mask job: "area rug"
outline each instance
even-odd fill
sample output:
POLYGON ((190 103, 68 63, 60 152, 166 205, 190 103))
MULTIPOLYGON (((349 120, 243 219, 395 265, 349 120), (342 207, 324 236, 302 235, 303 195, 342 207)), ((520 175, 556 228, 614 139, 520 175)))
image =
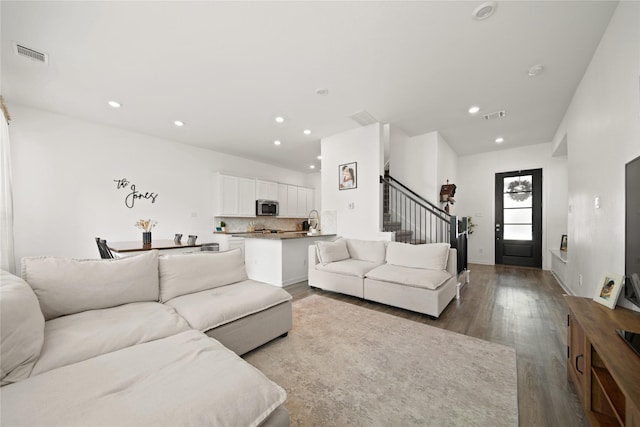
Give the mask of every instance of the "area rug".
POLYGON ((293 303, 293 327, 288 337, 276 340, 246 355, 245 359, 285 389, 289 395, 285 405, 290 413, 292 426, 398 426, 409 425, 432 426, 514 426, 518 425, 516 355, 512 348, 451 332, 318 295, 313 295, 293 303))

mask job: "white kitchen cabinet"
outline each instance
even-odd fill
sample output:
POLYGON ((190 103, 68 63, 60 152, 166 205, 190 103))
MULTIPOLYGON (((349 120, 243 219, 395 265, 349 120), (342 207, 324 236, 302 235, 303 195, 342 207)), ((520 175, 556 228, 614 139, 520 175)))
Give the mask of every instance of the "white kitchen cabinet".
POLYGON ((216 177, 214 200, 216 200, 214 211, 214 216, 230 216, 255 217, 255 202, 256 198, 255 189, 255 179, 242 178, 218 173, 216 177))
POLYGON ((279 216, 284 217, 288 216, 288 185, 279 183, 277 187, 278 189, 278 196, 276 200, 279 202, 279 216))
POLYGON ((307 212, 305 212, 305 217, 307 217, 308 216, 310 211, 314 209, 316 209, 315 202, 315 190, 313 189, 307 189, 306 197, 307 203, 306 201, 306 206, 307 212))
POLYGON ((256 198, 255 181, 254 179, 238 178, 238 211, 239 216, 256 216, 256 198))
POLYGON ((298 187, 297 195, 298 195, 296 214, 297 217, 306 217, 308 212, 307 207, 307 188, 298 187))
POLYGON ((278 200, 278 183, 269 181, 260 180, 256 179, 256 199, 265 200, 278 200))
POLYGON ((298 187, 294 185, 287 185, 287 217, 298 217, 298 187))

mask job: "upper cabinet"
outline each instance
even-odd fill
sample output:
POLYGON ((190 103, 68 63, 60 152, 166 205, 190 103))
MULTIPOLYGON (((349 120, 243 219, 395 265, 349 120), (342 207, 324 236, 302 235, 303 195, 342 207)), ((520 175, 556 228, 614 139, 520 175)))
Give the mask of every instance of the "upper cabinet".
POLYGON ((214 198, 215 202, 214 213, 215 216, 231 216, 254 217, 255 213, 256 187, 256 181, 253 179, 244 178, 221 174, 217 174, 215 179, 214 192, 215 190, 214 198))
POLYGON ((244 178, 218 173, 215 178, 214 193, 214 216, 256 217, 255 202, 260 199, 269 200, 275 200, 279 202, 279 217, 286 218, 307 218, 310 210, 314 209, 315 193, 313 189, 257 179, 244 178))
POLYGON ((265 181, 256 179, 256 198, 260 200, 278 200, 278 183, 269 181, 265 181))

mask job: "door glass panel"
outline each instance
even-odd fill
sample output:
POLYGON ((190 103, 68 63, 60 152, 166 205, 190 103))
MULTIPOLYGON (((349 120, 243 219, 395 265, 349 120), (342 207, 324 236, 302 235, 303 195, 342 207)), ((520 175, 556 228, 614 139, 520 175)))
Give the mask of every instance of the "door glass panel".
POLYGON ((528 224, 529 225, 504 225, 504 240, 532 240, 532 225, 528 224))
POLYGON ((523 209, 504 209, 503 223, 507 224, 532 224, 532 208, 525 208, 523 209))
POLYGON ((531 193, 505 193, 503 200, 503 208, 507 209, 512 208, 532 208, 532 200, 531 193))
POLYGON ((521 192, 532 192, 532 175, 526 175, 524 176, 520 176, 504 178, 504 193, 521 192))

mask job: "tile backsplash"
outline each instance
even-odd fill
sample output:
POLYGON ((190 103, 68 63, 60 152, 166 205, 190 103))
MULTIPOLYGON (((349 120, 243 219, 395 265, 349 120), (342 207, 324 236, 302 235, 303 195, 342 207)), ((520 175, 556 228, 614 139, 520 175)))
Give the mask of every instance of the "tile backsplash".
POLYGON ((242 218, 234 217, 214 217, 214 232, 216 227, 219 227, 222 220, 226 223, 226 229, 227 233, 237 233, 249 231, 248 230, 250 223, 255 224, 255 229, 274 229, 288 231, 295 231, 297 228, 305 219, 284 218, 270 217, 242 218))

